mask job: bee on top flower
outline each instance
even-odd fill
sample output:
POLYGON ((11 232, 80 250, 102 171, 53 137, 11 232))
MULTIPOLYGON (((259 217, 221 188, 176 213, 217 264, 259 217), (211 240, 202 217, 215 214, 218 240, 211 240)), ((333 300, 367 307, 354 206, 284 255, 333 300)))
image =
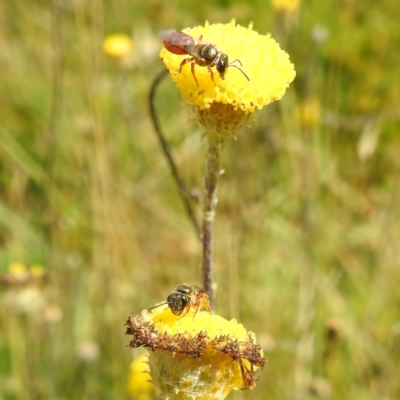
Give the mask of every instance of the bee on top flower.
POLYGON ((181 31, 193 39, 192 46, 199 42, 211 44, 211 52, 219 57, 214 64, 208 64, 201 60, 195 65, 191 62, 186 62, 182 65, 184 59, 193 54, 190 50, 190 40, 182 45, 178 43, 181 53, 168 38, 166 34, 174 30, 161 31, 161 37, 164 42, 164 47, 161 51, 160 56, 169 70, 182 95, 191 105, 196 106, 203 110, 209 108, 214 102, 232 105, 235 110, 240 109, 246 114, 251 113, 274 101, 279 100, 284 94, 289 84, 295 77, 294 65, 290 63, 288 56, 269 35, 265 36, 259 34, 252 29, 252 24, 247 28, 236 25, 234 20, 227 24, 214 24, 210 25, 206 22, 204 27, 200 26, 190 29, 185 29, 181 31))

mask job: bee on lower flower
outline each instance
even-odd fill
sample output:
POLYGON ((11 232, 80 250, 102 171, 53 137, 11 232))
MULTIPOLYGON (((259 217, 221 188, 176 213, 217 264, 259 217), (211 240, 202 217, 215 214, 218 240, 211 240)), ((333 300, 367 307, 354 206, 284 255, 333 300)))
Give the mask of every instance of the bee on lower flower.
POLYGON ((168 296, 167 300, 134 316, 130 316, 126 322, 128 335, 132 336, 128 347, 134 348, 143 347, 148 349, 148 363, 151 380, 162 395, 170 400, 223 399, 233 390, 251 390, 255 385, 260 371, 265 365, 262 348, 256 343, 255 334, 246 330, 242 324, 238 323, 235 319, 227 320, 218 315, 212 314, 208 297, 200 287, 186 284, 181 284, 168 296))
POLYGON ((167 297, 167 301, 151 308, 148 311, 166 304, 169 306, 173 314, 182 317, 188 313, 193 306, 195 309, 195 313, 193 317, 194 318, 201 307, 211 314, 212 312, 209 300, 207 295, 204 290, 199 287, 195 285, 181 284, 176 287, 174 292, 173 292, 167 297))

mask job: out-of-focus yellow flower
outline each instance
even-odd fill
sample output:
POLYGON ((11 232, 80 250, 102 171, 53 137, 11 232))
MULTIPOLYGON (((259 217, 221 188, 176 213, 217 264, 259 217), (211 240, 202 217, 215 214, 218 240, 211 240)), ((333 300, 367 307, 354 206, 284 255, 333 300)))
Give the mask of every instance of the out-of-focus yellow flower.
POLYGON ((46 273, 45 269, 40 265, 35 264, 30 267, 30 273, 32 277, 37 278, 42 278, 46 273))
POLYGON ((131 38, 127 35, 123 34, 114 34, 106 37, 106 38, 103 42, 103 48, 106 54, 112 57, 117 58, 123 58, 131 54, 133 50, 133 42, 131 38))
POLYGON ((316 98, 308 98, 299 105, 296 110, 296 116, 301 125, 307 128, 311 128, 316 126, 319 124, 321 116, 321 110, 320 101, 316 98))
POLYGON ((287 12, 291 12, 295 11, 299 8, 300 2, 300 0, 272 0, 272 6, 277 10, 287 12))
POLYGON ((0 274, 0 286, 3 286, 7 289, 0 300, 6 309, 13 313, 20 314, 33 314, 43 310, 47 303, 47 299, 43 285, 46 281, 46 273, 42 266, 33 266, 28 270, 24 264, 16 262, 10 264, 8 267, 8 273, 0 274))
POLYGON ((8 270, 9 274, 15 278, 24 278, 28 275, 28 271, 25 265, 21 263, 15 262, 16 263, 12 263, 8 266, 8 270))
POLYGON ((130 366, 130 374, 128 380, 127 390, 129 394, 134 396, 137 400, 152 400, 154 393, 154 386, 150 380, 148 360, 148 356, 145 352, 141 355, 133 360, 130 366))
POLYGON ((161 306, 151 311, 144 310, 141 314, 129 318, 127 322, 128 328, 126 333, 134 336, 129 345, 134 348, 142 346, 150 350, 149 359, 150 375, 153 382, 165 398, 172 400, 210 400, 223 399, 233 390, 254 388, 257 369, 264 366, 265 361, 260 346, 255 343, 255 335, 251 332, 247 332, 245 328, 235 320, 228 321, 217 315, 212 315, 205 311, 196 312, 193 306, 183 317, 173 314, 167 305, 161 306))
POLYGON ((44 283, 46 280, 46 271, 42 266, 38 265, 34 265, 29 268, 29 271, 24 264, 16 262, 12 263, 8 266, 8 272, 0 275, 0 284, 9 287, 18 287, 27 286, 31 285, 44 283))
POLYGON ((190 29, 186 29, 182 31, 196 39, 202 35, 204 41, 214 44, 218 50, 228 55, 230 61, 237 59, 242 63, 241 68, 248 76, 250 81, 236 68, 230 67, 223 80, 213 67, 214 83, 208 68, 195 65, 195 72, 198 84, 196 82, 191 71, 191 63, 185 64, 179 74, 180 64, 184 58, 189 56, 173 54, 164 47, 161 51, 160 56, 169 70, 182 95, 191 105, 196 106, 201 110, 210 108, 213 104, 218 103, 231 105, 234 110, 241 110, 246 114, 251 113, 274 101, 281 99, 290 83, 295 77, 294 65, 290 63, 288 56, 269 35, 263 36, 252 30, 252 24, 247 28, 236 25, 234 20, 228 24, 207 24, 190 29))

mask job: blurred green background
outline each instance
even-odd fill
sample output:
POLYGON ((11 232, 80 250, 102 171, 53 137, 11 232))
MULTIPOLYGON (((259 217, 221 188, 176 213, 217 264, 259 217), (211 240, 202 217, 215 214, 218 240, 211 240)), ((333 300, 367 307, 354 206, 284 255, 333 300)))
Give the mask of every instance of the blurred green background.
MULTIPOLYGON (((400 8, 397 0, 302 1, 292 12, 264 0, 244 1, 90 0, 13 0, 0 2, 0 271, 5 277, 15 271, 44 269, 48 277, 13 286, 5 278, 0 290, 0 399, 128 399, 126 384, 132 357, 124 327, 127 317, 166 298, 177 283, 200 283, 200 245, 187 218, 170 173, 155 137, 148 110, 148 89, 162 67, 157 31, 171 27, 178 29, 235 19, 243 26, 254 20, 254 29, 263 34, 271 33, 294 62, 298 75, 282 100, 263 109, 249 127, 223 149, 222 162, 225 172, 220 182, 216 232, 215 273, 217 312, 227 318, 236 318, 256 334, 268 361, 254 391, 232 393, 231 399, 400 399, 400 233, 399 192, 400 188, 399 89, 400 8), (132 54, 120 61, 105 55, 102 42, 112 32, 131 35, 135 46, 132 54)), ((200 140, 200 129, 190 121, 191 114, 168 77, 159 88, 155 102, 162 126, 184 180, 193 192, 201 191, 205 146, 200 140)), ((200 217, 202 200, 193 195, 193 205, 200 217)))

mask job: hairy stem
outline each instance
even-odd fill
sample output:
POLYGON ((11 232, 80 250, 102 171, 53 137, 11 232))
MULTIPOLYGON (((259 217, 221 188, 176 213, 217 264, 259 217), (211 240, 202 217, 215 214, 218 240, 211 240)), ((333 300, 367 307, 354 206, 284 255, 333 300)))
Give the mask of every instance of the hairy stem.
POLYGON ((214 236, 214 224, 217 202, 217 193, 218 179, 220 175, 220 154, 223 143, 221 139, 212 135, 207 135, 207 146, 205 183, 203 217, 202 234, 203 256, 202 270, 203 272, 203 286, 205 291, 209 296, 211 307, 214 308, 213 287, 213 258, 214 236))

